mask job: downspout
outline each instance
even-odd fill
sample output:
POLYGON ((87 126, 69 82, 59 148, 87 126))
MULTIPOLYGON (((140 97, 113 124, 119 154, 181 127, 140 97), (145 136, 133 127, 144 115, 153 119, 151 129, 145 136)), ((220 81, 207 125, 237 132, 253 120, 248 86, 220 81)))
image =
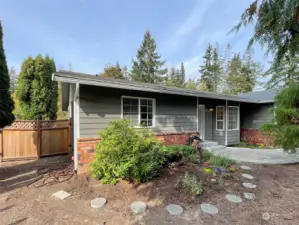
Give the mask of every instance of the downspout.
POLYGON ((226 111, 225 109, 226 113, 226 119, 225 134, 225 144, 227 147, 228 141, 228 102, 226 99, 226 111))

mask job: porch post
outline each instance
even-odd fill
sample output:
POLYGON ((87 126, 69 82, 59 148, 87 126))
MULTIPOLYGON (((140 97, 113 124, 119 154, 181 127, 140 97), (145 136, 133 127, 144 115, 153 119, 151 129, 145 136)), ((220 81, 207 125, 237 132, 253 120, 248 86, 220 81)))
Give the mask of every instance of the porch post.
POLYGON ((78 167, 78 139, 80 135, 79 122, 80 124, 79 118, 80 120, 79 101, 79 83, 76 83, 75 91, 74 96, 74 102, 73 100, 74 108, 74 116, 73 114, 74 121, 74 125, 73 123, 74 129, 74 135, 73 133, 74 141, 74 170, 77 171, 78 167))
POLYGON ((225 133, 225 144, 227 147, 228 141, 228 102, 226 99, 226 108, 225 106, 226 110, 224 111, 226 111, 225 116, 226 114, 226 118, 225 133))
POLYGON ((197 112, 197 132, 199 132, 198 121, 199 123, 198 112, 198 96, 197 98, 197 106, 196 104, 197 112))

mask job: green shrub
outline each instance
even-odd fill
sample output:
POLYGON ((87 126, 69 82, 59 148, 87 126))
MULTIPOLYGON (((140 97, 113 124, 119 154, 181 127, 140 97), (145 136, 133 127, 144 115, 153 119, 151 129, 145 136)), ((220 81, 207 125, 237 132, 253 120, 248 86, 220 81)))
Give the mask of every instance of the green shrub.
POLYGON ((155 176, 158 170, 165 162, 164 156, 160 151, 161 144, 155 137, 152 132, 147 129, 136 129, 131 126, 130 125, 129 121, 123 120, 113 121, 110 126, 100 133, 101 140, 96 147, 95 159, 90 166, 90 174, 95 178, 101 179, 101 183, 106 183, 115 184, 120 179, 124 179, 133 182, 143 182, 155 176))
POLYGON ((194 175, 190 175, 187 171, 182 178, 180 182, 183 188, 190 193, 194 195, 201 195, 203 190, 202 186, 202 182, 194 175))
POLYGON ((210 165, 218 166, 227 167, 229 165, 233 163, 233 162, 234 161, 229 158, 225 156, 217 155, 212 155, 209 160, 210 161, 208 161, 210 165))
POLYGON ((212 156, 213 156, 213 153, 206 150, 202 150, 202 160, 205 161, 209 161, 212 156))
POLYGON ((163 155, 164 155, 167 160, 168 161, 172 162, 173 161, 177 161, 183 158, 184 157, 188 157, 193 154, 194 154, 194 151, 192 147, 191 146, 183 145, 170 145, 168 146, 163 146, 160 150, 163 155))

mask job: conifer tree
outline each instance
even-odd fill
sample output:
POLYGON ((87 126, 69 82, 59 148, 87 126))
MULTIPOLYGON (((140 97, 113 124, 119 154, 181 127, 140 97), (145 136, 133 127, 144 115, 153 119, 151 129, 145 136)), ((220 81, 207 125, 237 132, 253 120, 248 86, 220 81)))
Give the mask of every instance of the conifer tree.
POLYGON ((1 22, 0 20, 0 128, 2 128, 6 126, 11 124, 14 120, 15 119, 13 113, 14 107, 14 103, 11 96, 10 91, 10 79, 9 75, 8 70, 5 53, 4 51, 3 40, 3 34, 1 22))
POLYGON ((149 83, 154 83, 158 84, 163 82, 165 80, 165 76, 167 72, 167 69, 164 69, 165 60, 161 60, 161 56, 157 53, 156 48, 157 48, 155 40, 149 31, 145 31, 144 39, 140 47, 137 52, 136 59, 133 59, 133 62, 131 74, 131 80, 149 83))
POLYGON ((23 62, 21 70, 18 81, 17 92, 17 96, 20 101, 20 105, 22 110, 23 115, 23 119, 34 120, 55 120, 57 117, 58 86, 57 82, 52 80, 52 75, 56 70, 55 61, 47 56, 44 58, 40 55, 38 55, 35 60, 31 57, 28 58, 23 62))

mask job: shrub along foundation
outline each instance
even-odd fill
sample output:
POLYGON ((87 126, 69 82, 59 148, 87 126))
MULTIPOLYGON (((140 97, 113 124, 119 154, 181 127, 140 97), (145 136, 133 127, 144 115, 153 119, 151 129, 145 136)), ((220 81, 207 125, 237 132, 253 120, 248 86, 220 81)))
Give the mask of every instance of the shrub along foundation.
MULTIPOLYGON (((77 145, 78 147, 78 168, 77 173, 79 174, 83 174, 88 172, 89 163, 94 159, 96 145, 100 142, 100 138, 79 138, 77 145)), ((189 140, 190 135, 199 135, 199 133, 197 132, 181 132, 179 133, 170 133, 156 134, 157 139, 164 143, 166 145, 187 145, 189 140)))

